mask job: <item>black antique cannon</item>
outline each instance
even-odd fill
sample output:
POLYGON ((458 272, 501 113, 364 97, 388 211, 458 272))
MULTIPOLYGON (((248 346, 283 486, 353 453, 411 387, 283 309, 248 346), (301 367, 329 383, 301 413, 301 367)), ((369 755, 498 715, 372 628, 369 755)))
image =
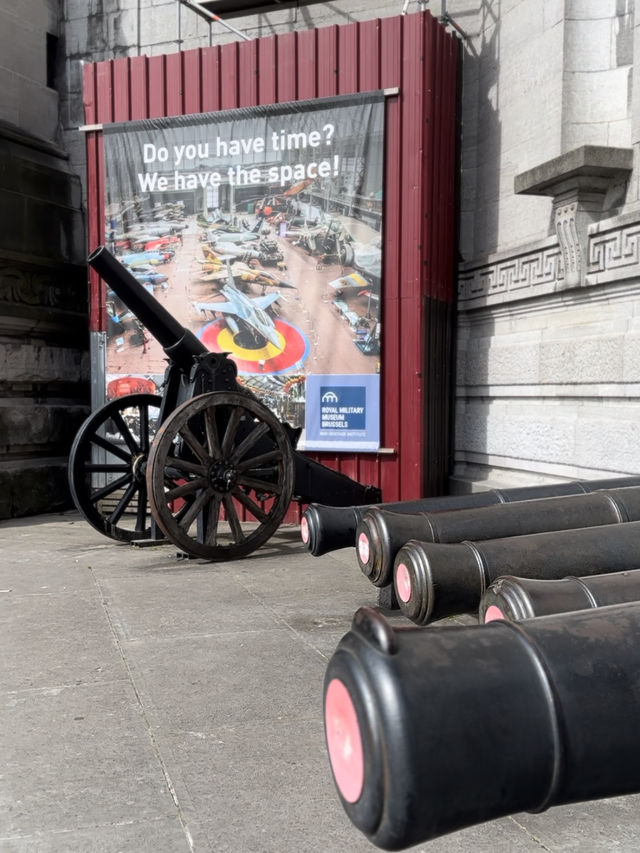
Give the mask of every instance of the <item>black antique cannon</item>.
POLYGON ((507 575, 500 577, 491 584, 482 597, 479 609, 479 622, 483 623, 497 619, 507 619, 514 621, 559 613, 575 611, 631 602, 640 600, 640 569, 582 577, 569 576, 559 579, 548 580, 536 578, 524 578, 507 575))
POLYGON ((455 543, 465 540, 484 540, 531 533, 587 527, 640 520, 640 486, 629 486, 622 488, 597 491, 593 493, 545 498, 444 512, 407 514, 391 513, 374 506, 367 510, 358 524, 356 532, 357 542, 356 555, 361 571, 377 586, 385 586, 392 581, 394 560, 400 548, 411 539, 427 542, 455 543))
MULTIPOLYGON (((625 476, 586 481, 572 481, 502 489, 485 490, 468 494, 437 496, 406 501, 377 504, 380 509, 394 513, 411 514, 422 512, 436 512, 486 506, 547 497, 582 494, 602 489, 609 489, 640 484, 640 476, 625 476)), ((364 505, 337 508, 313 502, 303 513, 300 527, 302 540, 313 556, 319 556, 336 549, 356 546, 356 527, 370 506, 364 505)))
POLYGON ((591 575, 640 569, 640 520, 623 524, 548 532, 497 539, 449 544, 409 541, 398 552, 394 567, 394 585, 400 609, 414 623, 424 625, 441 618, 477 611, 486 588, 500 576, 509 575, 549 580, 560 579, 570 574, 591 575))
POLYGON ((522 811, 541 812, 552 806, 640 792, 640 740, 635 729, 640 710, 640 604, 634 603, 519 622, 495 621, 483 626, 443 626, 428 630, 411 627, 394 629, 378 612, 366 607, 356 612, 350 632, 342 638, 327 667, 324 686, 324 716, 327 747, 333 776, 345 811, 355 826, 379 847, 396 851, 475 824, 522 811))
POLYGON ((231 559, 249 554, 274 534, 292 500, 350 505, 379 501, 379 489, 358 483, 296 451, 299 431, 282 422, 249 391, 236 381, 237 367, 225 354, 209 352, 199 339, 176 320, 104 246, 91 253, 88 262, 161 345, 168 358, 162 395, 134 394, 115 399, 89 417, 74 440, 69 461, 69 482, 76 507, 95 528, 112 538, 125 541, 159 538, 156 525, 170 541, 189 554, 215 560, 231 559))

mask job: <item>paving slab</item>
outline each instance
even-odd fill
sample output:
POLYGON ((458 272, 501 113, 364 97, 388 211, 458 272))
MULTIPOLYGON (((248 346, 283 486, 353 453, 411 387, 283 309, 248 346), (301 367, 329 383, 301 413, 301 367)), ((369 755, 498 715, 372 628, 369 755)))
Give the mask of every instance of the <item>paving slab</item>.
POLYGON ((177 810, 166 781, 161 762, 151 743, 142 710, 129 683, 118 681, 108 683, 33 690, 10 691, 3 694, 0 709, 0 726, 3 762, 0 796, 2 807, 0 838, 22 837, 37 833, 74 831, 98 825, 108 825, 161 817, 176 817, 177 810))
POLYGON ((29 833, 17 838, 0 837, 0 849, 5 853, 113 853, 131 851, 137 853, 191 853, 193 848, 178 817, 170 819, 162 818, 150 820, 132 820, 116 824, 98 824, 84 829, 29 833))
MULTIPOLYGON (((284 526, 263 549, 244 559, 225 564, 178 558, 174 546, 135 547, 105 539, 74 512, 0 523, 0 621, 4 638, 0 674, 0 851, 11 853, 301 853, 366 853, 375 849, 348 821, 332 783, 322 729, 322 686, 327 662, 360 605, 375 606, 378 592, 359 571, 352 548, 313 558, 305 551, 295 526, 284 526)), ((608 853, 636 853, 640 848, 640 797, 631 796, 553 809, 540 815, 520 814, 476 826, 413 848, 424 853, 608 853)), ((393 625, 410 625, 397 611, 387 614, 393 625)), ((445 624, 473 624, 473 616, 462 616, 445 624)))

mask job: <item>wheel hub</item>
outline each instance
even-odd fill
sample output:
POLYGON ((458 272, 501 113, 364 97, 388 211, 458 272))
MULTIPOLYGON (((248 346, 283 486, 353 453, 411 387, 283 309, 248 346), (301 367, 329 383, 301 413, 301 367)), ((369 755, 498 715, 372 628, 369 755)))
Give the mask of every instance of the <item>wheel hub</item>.
POLYGON ((132 472, 133 476, 138 483, 145 481, 147 455, 143 453, 139 453, 132 459, 132 472))
POLYGON ((230 492, 236 484, 236 473, 235 468, 225 461, 221 461, 212 465, 209 471, 209 478, 212 485, 215 490, 221 492, 230 492))

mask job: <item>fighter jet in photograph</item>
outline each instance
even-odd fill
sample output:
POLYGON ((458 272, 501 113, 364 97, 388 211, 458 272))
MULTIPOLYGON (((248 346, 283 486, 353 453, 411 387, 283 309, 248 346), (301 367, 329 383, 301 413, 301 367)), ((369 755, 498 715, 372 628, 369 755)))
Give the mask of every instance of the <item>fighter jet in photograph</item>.
POLYGON ((227 280, 227 263, 231 263, 231 270, 234 280, 249 284, 254 284, 262 287, 263 291, 268 287, 275 287, 287 289, 298 289, 295 285, 291 284, 273 273, 258 267, 253 267, 242 261, 236 260, 234 256, 218 254, 203 246, 203 252, 206 260, 194 259, 202 268, 202 274, 198 277, 200 281, 213 282, 227 280))
POLYGON ((130 268, 144 266, 164 264, 173 259, 173 252, 165 251, 161 252, 151 252, 127 253, 118 256, 118 260, 124 265, 130 268))
POLYGON ((277 330, 274 322, 265 309, 283 297, 279 292, 264 295, 252 298, 244 294, 236 287, 230 264, 227 264, 227 282, 219 292, 226 297, 226 301, 199 302, 195 303, 195 308, 202 313, 207 312, 224 314, 225 321, 234 336, 246 336, 251 339, 254 346, 261 347, 267 341, 281 351, 284 343, 280 334, 277 330))

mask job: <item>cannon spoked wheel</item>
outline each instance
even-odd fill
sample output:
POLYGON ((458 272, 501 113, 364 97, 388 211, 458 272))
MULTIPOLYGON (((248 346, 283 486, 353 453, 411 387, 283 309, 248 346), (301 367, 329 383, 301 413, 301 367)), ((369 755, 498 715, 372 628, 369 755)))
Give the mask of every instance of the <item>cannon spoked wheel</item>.
POLYGON ((218 561, 242 557, 254 551, 274 533, 284 517, 292 496, 294 471, 292 446, 283 427, 271 411, 249 396, 234 392, 212 392, 197 396, 179 406, 159 429, 149 455, 147 482, 150 506, 157 523, 169 540, 188 554, 218 561), (240 519, 239 508, 245 517, 246 525, 240 519))
POLYGON ((147 500, 146 467, 149 450, 155 431, 162 398, 151 394, 140 393, 120 397, 108 403, 90 416, 78 431, 70 452, 68 475, 70 490, 77 509, 95 529, 113 539, 127 541, 151 538, 151 517, 147 500))

